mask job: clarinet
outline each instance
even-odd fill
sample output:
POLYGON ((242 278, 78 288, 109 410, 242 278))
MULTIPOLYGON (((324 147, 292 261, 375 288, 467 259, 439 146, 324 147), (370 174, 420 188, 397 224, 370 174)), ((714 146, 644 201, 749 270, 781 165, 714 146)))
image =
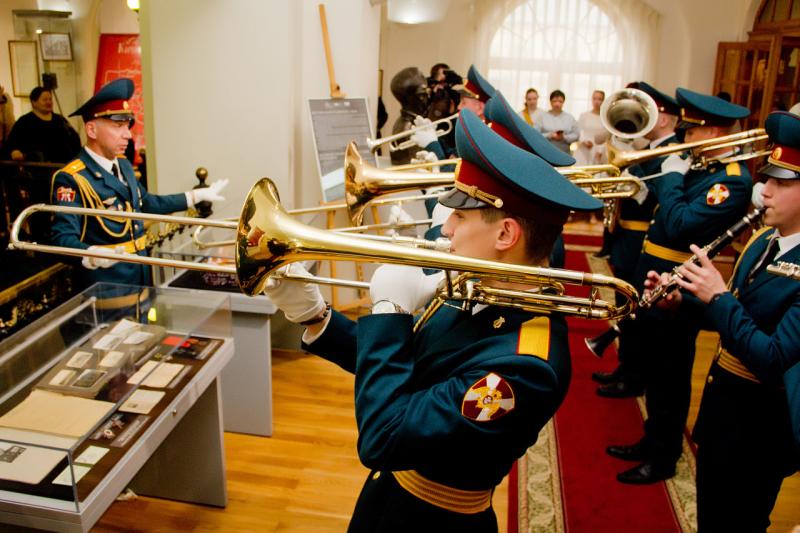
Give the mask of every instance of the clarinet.
MULTIPOLYGON (((747 228, 759 221, 765 210, 763 206, 752 211, 743 217, 713 241, 702 248, 710 260, 719 253, 743 232, 747 228)), ((661 284, 651 291, 647 297, 641 297, 638 303, 639 307, 650 308, 661 300, 678 287, 677 280, 684 277, 678 272, 682 266, 691 263, 699 263, 696 254, 685 262, 672 269, 667 283, 661 284)), ((635 317, 628 315, 609 328, 608 330, 593 338, 585 338, 585 344, 595 356, 602 357, 606 349, 621 333, 620 325, 624 320, 635 317)))

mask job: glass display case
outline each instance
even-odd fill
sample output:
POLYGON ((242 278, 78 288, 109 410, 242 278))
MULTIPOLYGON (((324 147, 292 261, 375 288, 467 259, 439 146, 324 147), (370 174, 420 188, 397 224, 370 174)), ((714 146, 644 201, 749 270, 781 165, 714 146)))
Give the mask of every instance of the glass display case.
MULTIPOLYGON (((272 326, 277 307, 264 295, 249 296, 241 292, 235 275, 226 273, 159 267, 153 269, 157 285, 205 291, 211 297, 218 294, 226 294, 230 296, 233 321, 233 334, 238 351, 237 357, 226 368, 221 376, 225 431, 269 437, 273 432, 271 362, 272 326)), ((228 267, 235 265, 234 252, 233 242, 234 232, 218 228, 206 227, 199 232, 199 247, 186 233, 183 239, 174 239, 169 248, 164 247, 154 252, 155 256, 168 259, 216 264, 228 267)), ((298 340, 301 334, 297 330, 294 335, 298 340)), ((290 328, 301 328, 292 324, 290 328)))
POLYGON ((227 295, 188 290, 96 284, 0 343, 0 522, 56 530, 87 531, 127 485, 140 486, 139 492, 218 505, 226 504, 218 375, 233 353, 230 301, 227 295), (184 454, 185 465, 163 468, 167 458, 181 449, 182 441, 200 438, 205 431, 205 437, 192 453, 184 454), (205 468, 213 483, 205 494, 187 492, 183 477, 195 476, 205 468))

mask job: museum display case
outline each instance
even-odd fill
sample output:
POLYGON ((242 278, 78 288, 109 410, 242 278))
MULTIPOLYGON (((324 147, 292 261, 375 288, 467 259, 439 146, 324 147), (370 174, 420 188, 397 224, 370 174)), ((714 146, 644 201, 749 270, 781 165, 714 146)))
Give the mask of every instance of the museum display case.
POLYGON ((136 492, 225 506, 226 500, 218 376, 234 352, 229 296, 192 290, 96 284, 0 343, 0 522, 52 530, 87 531, 126 486, 140 487, 136 492), (184 487, 186 479, 207 469, 211 486, 198 489, 184 487), (181 453, 189 440, 203 438, 191 452, 181 453), (180 462, 172 460, 177 452, 183 456, 180 462))

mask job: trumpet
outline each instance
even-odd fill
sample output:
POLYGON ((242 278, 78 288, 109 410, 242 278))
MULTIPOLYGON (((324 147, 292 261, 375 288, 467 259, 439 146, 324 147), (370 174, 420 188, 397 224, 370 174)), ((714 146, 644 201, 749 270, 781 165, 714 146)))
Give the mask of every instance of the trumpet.
MULTIPOLYGON (((136 263, 235 274, 242 292, 249 295, 261 294, 274 270, 291 262, 326 259, 389 263, 458 271, 467 275, 458 277, 458 287, 450 279, 440 291, 443 298, 457 297, 465 308, 481 303, 518 308, 530 311, 565 314, 597 319, 618 318, 634 312, 638 295, 631 285, 616 278, 588 273, 498 262, 460 256, 435 250, 407 247, 334 233, 305 225, 293 219, 281 206, 275 184, 267 178, 262 178, 251 189, 246 199, 238 222, 205 220, 203 225, 229 229, 235 223, 237 232, 234 267, 125 254, 115 254, 19 241, 19 232, 27 217, 38 211, 76 214, 109 216, 101 210, 39 204, 23 210, 12 226, 9 248, 82 257, 112 257, 117 260, 136 263), (512 282, 539 287, 539 292, 493 288, 492 281, 512 282), (610 287, 624 297, 622 306, 599 299, 599 288, 610 287), (590 297, 577 297, 564 294, 563 284, 591 286, 590 297)), ((112 216, 125 218, 189 224, 197 223, 192 218, 117 211, 112 216)), ((309 283, 316 280, 301 278, 309 283)))
POLYGON ((776 265, 771 264, 766 267, 767 272, 774 275, 786 277, 795 280, 800 281, 800 265, 793 263, 783 261, 779 261, 776 265))
POLYGON ((440 124, 445 124, 448 126, 443 129, 436 129, 436 136, 441 137, 451 133, 453 126, 453 121, 458 118, 458 112, 450 116, 434 121, 429 125, 411 128, 407 130, 383 138, 373 139, 366 139, 366 143, 371 152, 375 152, 381 145, 388 144, 389 152, 394 152, 412 148, 418 145, 414 142, 409 140, 398 142, 401 139, 408 137, 423 128, 427 128, 433 126, 435 127, 440 124))
MULTIPOLYGON (((746 229, 759 221, 766 208, 761 207, 754 210, 743 217, 713 241, 702 248, 710 260, 720 252, 746 229)), ((644 308, 650 308, 678 287, 677 280, 683 277, 679 271, 682 265, 697 262, 697 256, 693 255, 686 262, 673 269, 666 284, 660 284, 646 296, 639 299, 638 306, 644 308)), ((593 338, 586 338, 585 343, 589 350, 597 357, 602 357, 606 349, 621 334, 621 326, 624 321, 620 321, 612 326, 605 332, 593 338)), ((631 314, 629 318, 636 319, 631 314)))

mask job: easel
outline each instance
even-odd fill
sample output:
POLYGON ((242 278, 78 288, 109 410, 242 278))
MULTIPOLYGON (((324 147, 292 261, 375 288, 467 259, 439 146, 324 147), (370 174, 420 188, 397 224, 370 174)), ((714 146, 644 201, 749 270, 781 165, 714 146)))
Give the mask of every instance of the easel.
MULTIPOLYGON (((329 80, 330 94, 331 99, 342 99, 346 97, 336 81, 328 31, 325 4, 319 4, 318 6, 325 54, 329 80)), ((365 306, 369 301, 369 296, 365 294, 363 290, 358 290, 358 299, 345 303, 339 303, 338 287, 331 285, 331 306, 335 309, 342 312, 353 311, 365 306)), ((326 228, 331 231, 335 226, 336 210, 328 210, 326 214, 326 228)), ((355 272, 357 281, 363 280, 363 265, 359 262, 355 262, 355 272)), ((336 278, 336 260, 328 260, 330 277, 336 278)), ((371 211, 375 221, 379 221, 377 208, 372 206, 371 211)))

